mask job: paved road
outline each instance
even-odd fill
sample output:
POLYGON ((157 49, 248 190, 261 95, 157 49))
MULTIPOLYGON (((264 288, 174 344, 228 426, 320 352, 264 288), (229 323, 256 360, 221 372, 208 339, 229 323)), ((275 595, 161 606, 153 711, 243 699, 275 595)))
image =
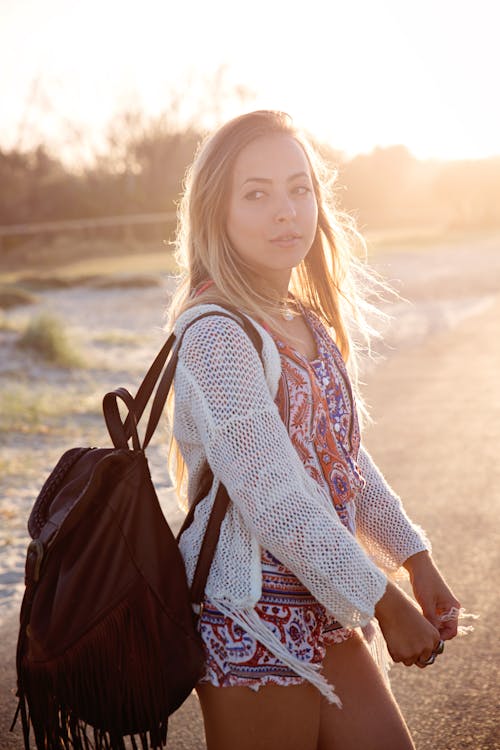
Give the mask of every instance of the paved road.
MULTIPOLYGON (((481 614, 473 633, 446 646, 444 655, 425 671, 396 666, 392 671, 392 685, 414 736, 418 750, 494 750, 500 748, 498 720, 498 648, 497 624, 500 620, 498 599, 500 480, 500 302, 490 278, 485 281, 490 298, 480 313, 461 320, 454 328, 443 327, 411 347, 402 347, 372 371, 366 393, 376 423, 366 433, 366 443, 392 485, 400 492, 410 515, 427 530, 434 544, 435 557, 466 610, 481 614)), ((15 706, 13 659, 16 623, 14 617, 0 630, 0 750, 21 750, 19 727, 14 735, 6 731, 15 706)), ((202 750, 204 746, 199 708, 194 697, 171 719, 170 750, 202 750)))
POLYGON ((496 628, 500 613, 497 582, 499 569, 500 545, 498 520, 500 516, 500 302, 499 298, 483 314, 469 318, 454 329, 435 336, 416 348, 392 357, 373 374, 368 393, 376 422, 367 433, 366 442, 391 483, 400 493, 411 516, 427 530, 434 545, 434 555, 459 599, 468 611, 481 614, 473 633, 447 645, 444 653, 430 669, 417 670, 396 666, 392 676, 393 688, 411 728, 418 750, 493 750, 500 747, 498 662, 500 653, 496 628))

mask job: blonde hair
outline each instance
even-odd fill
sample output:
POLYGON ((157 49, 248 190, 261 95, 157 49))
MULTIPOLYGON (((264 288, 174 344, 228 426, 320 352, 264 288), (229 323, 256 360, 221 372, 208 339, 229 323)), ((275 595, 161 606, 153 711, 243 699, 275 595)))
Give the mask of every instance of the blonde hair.
MULTIPOLYGON (((234 166, 239 153, 257 138, 272 134, 282 134, 293 138, 303 150, 308 161, 318 210, 317 230, 309 253, 291 275, 290 290, 297 300, 316 314, 334 334, 336 342, 349 368, 355 389, 358 381, 358 355, 362 349, 369 352, 371 338, 378 334, 367 319, 379 311, 368 299, 388 287, 364 264, 366 247, 352 217, 338 208, 335 190, 336 173, 328 168, 308 138, 294 126, 289 115, 281 111, 259 110, 242 115, 228 122, 202 143, 186 175, 183 196, 179 205, 176 241, 176 259, 180 269, 179 284, 170 304, 168 323, 169 328, 181 313, 196 305, 210 303, 229 304, 276 330, 276 314, 283 301, 265 292, 241 257, 233 251, 226 228, 226 223, 234 166), (194 297, 195 292, 204 282, 214 282, 194 297)), ((180 457, 175 450, 178 477, 180 457)))

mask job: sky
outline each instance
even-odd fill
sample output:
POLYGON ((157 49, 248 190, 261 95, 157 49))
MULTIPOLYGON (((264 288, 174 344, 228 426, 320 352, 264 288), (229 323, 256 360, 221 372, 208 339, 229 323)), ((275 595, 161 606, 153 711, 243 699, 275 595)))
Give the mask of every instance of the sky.
POLYGON ((254 0, 250 3, 237 0, 144 0, 133 2, 123 0, 0 0, 0 147, 26 147, 41 140, 70 159, 72 149, 85 150, 102 143, 110 120, 120 111, 137 107, 150 116, 165 110, 176 97, 181 113, 187 118, 203 104, 213 118, 207 125, 256 108, 287 110, 297 124, 350 157, 382 145, 405 144, 418 159, 479 158, 500 154, 500 46, 498 39, 499 0, 284 0, 254 0), (219 75, 218 90, 226 94, 214 102, 214 76, 219 75), (246 90, 244 99, 233 95, 236 90, 246 90))

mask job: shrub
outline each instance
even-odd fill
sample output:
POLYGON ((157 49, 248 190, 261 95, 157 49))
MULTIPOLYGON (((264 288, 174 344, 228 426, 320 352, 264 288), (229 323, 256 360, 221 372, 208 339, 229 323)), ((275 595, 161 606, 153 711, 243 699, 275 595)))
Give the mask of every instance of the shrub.
POLYGON ((70 368, 83 366, 83 360, 70 341, 60 320, 46 313, 42 314, 30 322, 18 342, 21 347, 38 354, 46 361, 61 367, 70 368))
POLYGON ((35 303, 38 301, 36 297, 26 290, 16 286, 0 285, 0 309, 9 309, 16 306, 27 305, 35 303))

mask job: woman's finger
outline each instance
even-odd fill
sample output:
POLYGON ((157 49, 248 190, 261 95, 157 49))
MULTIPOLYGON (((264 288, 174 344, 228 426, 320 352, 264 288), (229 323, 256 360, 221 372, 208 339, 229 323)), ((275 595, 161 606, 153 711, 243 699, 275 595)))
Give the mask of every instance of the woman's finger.
POLYGON ((452 621, 448 621, 439 624, 439 629, 442 640, 450 640, 456 636, 458 632, 458 620, 454 620, 452 621))
POLYGON ((423 652, 415 662, 417 667, 424 668, 433 664, 438 656, 443 653, 444 649, 444 641, 441 639, 435 646, 431 653, 423 652))

